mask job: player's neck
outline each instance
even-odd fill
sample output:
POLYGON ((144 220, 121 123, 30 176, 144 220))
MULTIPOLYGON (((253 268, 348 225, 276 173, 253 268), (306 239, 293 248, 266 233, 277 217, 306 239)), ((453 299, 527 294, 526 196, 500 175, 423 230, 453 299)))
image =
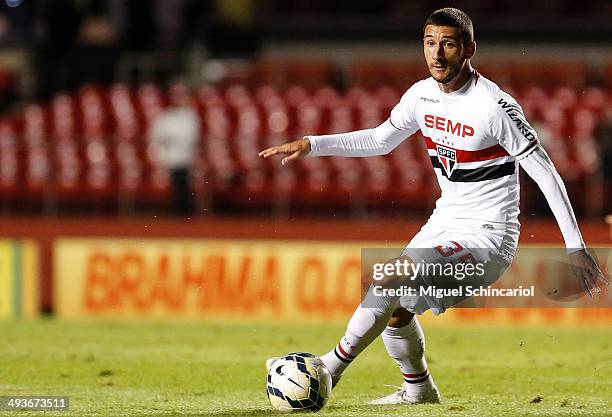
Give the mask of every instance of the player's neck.
POLYGON ((451 93, 460 89, 471 79, 473 73, 473 69, 468 61, 454 79, 447 83, 442 83, 438 82, 438 85, 441 91, 445 93, 451 93))

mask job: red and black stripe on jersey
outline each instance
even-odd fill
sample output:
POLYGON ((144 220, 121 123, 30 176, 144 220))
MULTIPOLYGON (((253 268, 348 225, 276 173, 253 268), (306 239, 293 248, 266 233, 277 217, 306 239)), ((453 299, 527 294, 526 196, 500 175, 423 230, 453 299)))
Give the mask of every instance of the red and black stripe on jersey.
MULTIPOLYGON (((454 182, 474 182, 490 180, 501 178, 515 173, 515 162, 512 161, 499 164, 467 169, 456 168, 452 171, 450 177, 438 158, 436 145, 429 137, 425 137, 425 142, 428 149, 436 152, 436 155, 430 155, 430 159, 434 168, 439 168, 443 176, 454 182)), ((495 145, 481 150, 471 151, 451 148, 444 146, 454 151, 456 156, 456 163, 460 163, 486 161, 498 158, 510 156, 506 150, 499 145, 495 145)))

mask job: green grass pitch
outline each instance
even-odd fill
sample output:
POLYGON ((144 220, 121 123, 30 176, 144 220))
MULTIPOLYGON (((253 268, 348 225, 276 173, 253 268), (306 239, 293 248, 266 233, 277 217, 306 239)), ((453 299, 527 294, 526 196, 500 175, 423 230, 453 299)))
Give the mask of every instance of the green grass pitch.
MULTIPOLYGON (((271 409, 266 396, 264 361, 269 356, 295 351, 322 353, 333 347, 344 329, 344 324, 225 324, 218 322, 75 322, 41 320, 0 323, 0 395, 69 395, 71 408, 66 412, 0 412, 1 416, 258 416, 281 415, 271 409)), ((316 415, 327 416, 612 416, 612 329, 608 327, 526 327, 425 325, 429 365, 443 396, 443 404, 429 405, 372 407, 366 402, 394 390, 384 384, 401 384, 399 371, 378 340, 350 366, 327 406, 316 415)))

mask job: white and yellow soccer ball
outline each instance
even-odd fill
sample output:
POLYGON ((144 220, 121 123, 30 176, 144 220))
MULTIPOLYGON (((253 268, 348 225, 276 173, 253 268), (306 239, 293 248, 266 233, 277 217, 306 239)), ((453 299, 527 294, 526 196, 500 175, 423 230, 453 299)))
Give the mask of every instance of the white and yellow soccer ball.
POLYGON ((332 385, 331 376, 328 370, 320 359, 314 355, 308 353, 294 352, 281 357, 273 362, 268 372, 267 379, 267 395, 273 407, 278 410, 286 412, 299 411, 318 411, 325 405, 331 394, 332 385))

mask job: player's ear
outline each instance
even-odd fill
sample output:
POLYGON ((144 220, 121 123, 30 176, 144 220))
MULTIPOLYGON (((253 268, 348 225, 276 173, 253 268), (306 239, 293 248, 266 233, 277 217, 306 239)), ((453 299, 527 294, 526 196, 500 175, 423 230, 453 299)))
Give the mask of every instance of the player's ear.
POLYGON ((470 41, 465 47, 465 58, 467 59, 471 59, 474 55, 476 51, 476 42, 474 41, 470 41))

